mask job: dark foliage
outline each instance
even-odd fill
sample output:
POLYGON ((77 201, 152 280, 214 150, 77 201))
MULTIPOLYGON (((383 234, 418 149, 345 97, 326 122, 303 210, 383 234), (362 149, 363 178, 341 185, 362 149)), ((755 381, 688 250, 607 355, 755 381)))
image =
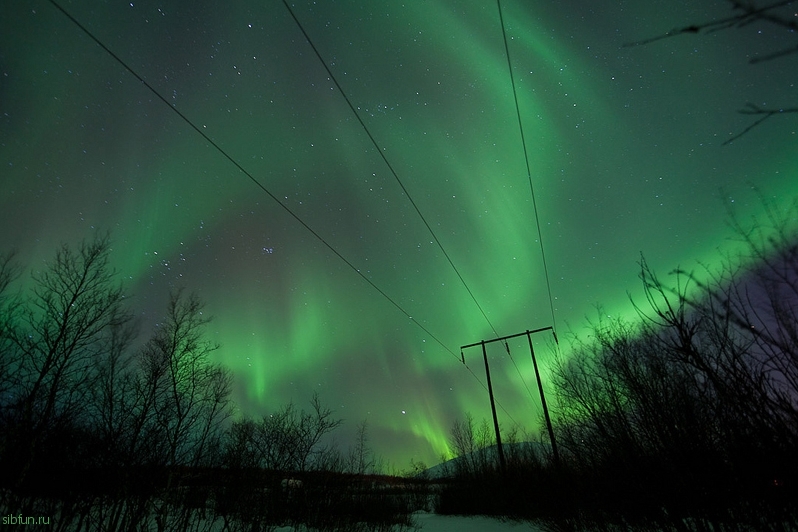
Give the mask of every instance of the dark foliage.
POLYGON ((455 480, 442 490, 438 509, 445 513, 477 513, 531 519, 551 530, 796 530, 798 524, 798 358, 798 204, 781 214, 774 208, 749 231, 735 221, 745 251, 715 269, 707 268, 700 274, 676 270, 673 286, 665 285, 642 260, 640 264, 646 303, 638 306, 639 320, 635 323, 599 320, 587 341, 575 341, 567 360, 560 360, 554 372, 556 434, 563 462, 556 468, 547 453, 523 454, 503 477, 493 459, 479 459, 484 444, 470 419, 453 427, 453 450, 462 458, 454 466, 455 480))
POLYGON ((399 530, 412 527, 410 516, 425 485, 399 485, 393 479, 362 476, 375 462, 369 448, 365 423, 360 426, 357 443, 347 457, 322 439, 343 423, 314 395, 309 413, 290 404, 258 421, 227 422, 232 412, 230 372, 211 360, 217 346, 205 340, 206 319, 200 299, 178 290, 171 295, 166 312, 148 341, 134 349, 137 330, 126 307, 126 296, 109 264, 109 238, 82 243, 77 251, 63 245, 45 269, 33 275, 30 292, 10 292, 20 272, 11 255, 0 256, 0 509, 4 516, 47 516, 49 530, 209 530, 219 525, 224 530, 268 530, 287 524, 321 530, 399 530), (346 474, 347 468, 361 475, 346 474))

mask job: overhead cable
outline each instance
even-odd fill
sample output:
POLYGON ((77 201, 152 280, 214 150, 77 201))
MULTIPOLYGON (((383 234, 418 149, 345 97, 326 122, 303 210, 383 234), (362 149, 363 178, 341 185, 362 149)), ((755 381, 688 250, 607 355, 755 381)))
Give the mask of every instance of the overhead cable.
MULTIPOLYGON (((259 181, 234 158, 230 155, 172 103, 159 93, 156 89, 82 24, 54 0, 48 0, 49 2, 136 79, 180 118, 195 131, 219 153, 232 164, 254 184, 265 193, 302 226, 367 283, 425 333, 434 340, 446 351, 459 360, 458 356, 436 336, 417 320, 397 302, 378 286, 311 227, 259 181)), ((466 368, 472 376, 485 389, 485 385, 466 364, 466 368)), ((501 409, 513 420, 508 411, 497 401, 501 409)))
POLYGON ((364 130, 376 150, 428 230, 434 240, 475 304, 498 338, 498 333, 458 269, 433 230, 395 170, 388 160, 383 150, 379 145, 331 70, 299 20, 294 13, 287 0, 282 0, 288 11, 333 82, 340 92, 352 112, 364 130))
POLYGON ((160 100, 164 103, 218 152, 272 199, 325 246, 403 314, 453 356, 459 360, 456 354, 417 320, 397 302, 378 286, 345 257, 323 237, 298 216, 294 211, 270 191, 237 161, 173 104, 171 103, 140 75, 103 43, 91 32, 63 8, 54 0, 48 1, 59 10, 99 46, 139 81, 160 100))
POLYGON ((556 323, 550 279, 543 242, 542 233, 529 159, 527 146, 524 133, 523 125, 513 71, 507 36, 501 5, 501 0, 497 0, 497 5, 507 61, 518 124, 523 151, 530 191, 531 195, 539 245, 547 290, 553 330, 556 330, 556 323))

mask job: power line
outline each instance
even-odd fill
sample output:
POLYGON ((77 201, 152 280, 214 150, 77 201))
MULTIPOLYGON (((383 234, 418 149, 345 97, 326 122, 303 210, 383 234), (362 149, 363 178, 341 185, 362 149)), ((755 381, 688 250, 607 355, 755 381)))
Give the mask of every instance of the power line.
POLYGON ((536 198, 531 173, 531 169, 529 159, 516 87, 503 15, 501 5, 501 0, 497 0, 498 13, 502 32, 510 79, 515 105, 518 124, 523 150, 532 203, 537 229, 538 239, 548 296, 553 329, 556 330, 556 323, 550 279, 543 243, 542 233, 538 211, 536 203, 536 198))
MULTIPOLYGON (((489 391, 487 385, 480 380, 479 376, 466 364, 463 356, 463 364, 472 376, 482 387, 486 392, 489 391)), ((512 416, 506 408, 496 399, 495 402, 512 422, 516 426, 521 426, 512 416)), ((462 349, 461 351, 461 357, 462 355, 462 349)))
POLYGON ((377 142, 338 81, 299 20, 294 13, 287 0, 283 0, 283 3, 333 82, 340 92, 352 112, 360 124, 376 150, 430 233, 436 243, 470 296, 496 336, 499 336, 497 331, 454 263, 408 191, 377 142))
POLYGON ((418 321, 413 318, 404 308, 380 288, 304 221, 239 163, 175 106, 171 103, 124 61, 104 44, 91 32, 54 0, 48 0, 83 32, 139 81, 160 100, 164 103, 217 151, 271 198, 291 216, 372 287, 402 313, 453 356, 459 360, 455 353, 418 321))
POLYGON ((512 363, 520 379, 530 398, 530 399, 534 400, 532 393, 527 384, 523 376, 512 355, 510 350, 509 345, 505 339, 504 345, 506 352, 512 363))
MULTIPOLYGON (((54 0, 48 1, 119 64, 139 81, 153 94, 194 130, 219 153, 231 163, 253 183, 279 205, 285 211, 323 244, 336 256, 403 314, 454 357, 459 360, 456 354, 437 337, 418 321, 413 318, 403 307, 367 277, 318 233, 305 222, 283 202, 271 192, 236 160, 174 105, 170 102, 123 60, 111 50, 90 31, 54 0)), ((475 380, 485 389, 485 385, 466 364, 466 368, 475 380)), ((500 407, 515 424, 515 421, 506 409, 497 401, 500 407)))

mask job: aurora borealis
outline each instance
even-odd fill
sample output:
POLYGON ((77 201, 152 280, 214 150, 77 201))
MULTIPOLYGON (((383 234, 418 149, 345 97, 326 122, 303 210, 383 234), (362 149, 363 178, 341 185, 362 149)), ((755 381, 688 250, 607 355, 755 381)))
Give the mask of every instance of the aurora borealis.
MULTIPOLYGON (((780 201, 798 195, 795 115, 773 118, 726 147, 721 145, 754 121, 735 111, 749 101, 766 108, 795 105, 798 54, 751 65, 750 57, 796 44, 794 34, 764 23, 707 34, 678 36, 642 46, 622 45, 729 14, 728 2, 528 2, 505 0, 502 4, 557 321, 552 321, 539 240, 496 2, 477 1, 294 1, 292 9, 467 285, 473 300, 281 1, 250 2, 63 1, 69 13, 412 318, 377 291, 48 1, 4 2, 0 8, 0 247, 17 249, 29 270, 38 268, 60 242, 75 243, 97 231, 111 230, 114 254, 145 334, 163 311, 171 287, 197 291, 214 319, 208 331, 222 347, 214 354, 235 373, 235 400, 244 415, 266 414, 291 400, 304 406, 314 391, 353 429, 366 418, 375 450, 401 469, 412 459, 435 463, 444 451, 451 422, 469 410, 477 419, 490 416, 479 350, 465 351, 470 372, 461 365, 459 346, 496 336, 475 298, 500 336, 556 324, 561 340, 597 313, 632 315, 627 293, 638 294, 637 261, 642 253, 658 273, 715 261, 734 246, 727 222, 729 210, 744 220, 761 212, 760 195, 780 201)), ((538 427, 539 411, 525 338, 510 344, 515 366, 497 342, 489 354, 501 421, 538 427)), ((545 376, 551 338, 537 338, 545 376)))

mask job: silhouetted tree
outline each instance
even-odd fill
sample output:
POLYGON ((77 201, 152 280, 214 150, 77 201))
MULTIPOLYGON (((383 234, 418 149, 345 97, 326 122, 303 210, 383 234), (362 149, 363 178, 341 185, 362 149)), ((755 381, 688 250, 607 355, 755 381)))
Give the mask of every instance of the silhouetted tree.
POLYGON ((282 523, 328 530, 374 530, 409 526, 414 500, 409 494, 374 490, 367 481, 352 481, 353 473, 373 472, 375 461, 369 446, 365 422, 358 427, 358 439, 347 458, 326 437, 343 423, 314 394, 309 411, 289 404, 257 421, 246 419, 226 426, 232 410, 230 372, 211 358, 218 346, 206 339, 207 318, 198 296, 180 291, 172 292, 165 314, 148 341, 138 349, 133 348, 138 329, 126 305, 126 297, 109 264, 110 241, 105 237, 82 243, 77 251, 63 245, 43 270, 34 272, 28 293, 11 291, 19 272, 12 254, 0 256, 0 511, 53 517, 53 530, 211 530, 221 519, 224 530, 269 530, 282 523))
POLYGON ((23 482, 34 459, 69 458, 69 454, 64 455, 73 429, 84 423, 91 391, 98 377, 97 362, 121 339, 119 331, 128 325, 132 316, 124 306, 125 294, 109 263, 110 244, 108 237, 99 237, 92 241, 81 243, 77 252, 63 245, 44 269, 33 274, 32 295, 15 303, 13 308, 4 307, 3 340, 4 359, 12 356, 11 371, 6 382, 7 392, 3 402, 3 417, 7 430, 5 434, 5 465, 12 470, 17 482, 23 482), (43 450, 47 445, 51 445, 50 453, 43 450))
POLYGON ((256 442, 257 426, 255 421, 249 418, 244 418, 231 424, 228 430, 223 457, 223 462, 224 466, 234 470, 255 468, 261 466, 263 458, 257 446, 256 442))
POLYGON ((256 421, 244 419, 233 424, 228 442, 227 456, 230 463, 239 463, 280 471, 295 471, 302 472, 318 468, 326 462, 327 455, 333 450, 322 443, 323 437, 340 426, 343 421, 334 417, 331 409, 322 405, 318 394, 314 394, 311 400, 311 411, 300 410, 291 402, 279 410, 256 421))
POLYGON ((768 219, 747 230, 736 224, 747 251, 731 257, 716 269, 707 268, 703 275, 676 270, 673 284, 665 285, 641 259, 641 277, 647 302, 638 307, 639 322, 607 321, 594 324, 592 338, 575 344, 571 355, 555 367, 554 377, 557 396, 557 431, 574 483, 574 498, 598 520, 611 516, 617 524, 654 520, 674 527, 687 518, 718 526, 744 522, 761 530, 796 522, 796 515, 789 501, 794 495, 798 471, 798 392, 795 385, 798 296, 798 204, 780 214, 768 205, 768 219))
POLYGON ((350 449, 347 459, 347 465, 345 469, 348 472, 361 475, 373 473, 376 467, 376 460, 370 447, 368 435, 368 425, 365 419, 358 425, 354 444, 350 449))
POLYGON ((455 457, 453 464, 455 476, 468 477, 484 476, 492 472, 497 466, 495 456, 491 456, 490 451, 495 442, 492 432, 487 420, 483 419, 478 426, 470 413, 466 413, 463 420, 455 420, 450 431, 449 444, 450 453, 455 457))
MULTIPOLYGON (((20 274, 20 269, 15 260, 14 253, 0 254, 0 428, 4 428, 5 410, 9 405, 12 386, 12 376, 13 366, 18 357, 18 353, 14 341, 14 327, 15 319, 19 311, 20 303, 19 298, 9 293, 11 285, 20 274)), ((5 442, 1 437, 0 442, 5 442)))
POLYGON ((203 306, 196 294, 185 296, 181 290, 172 294, 165 319, 157 325, 156 332, 143 348, 140 358, 144 390, 152 424, 164 446, 158 450, 162 464, 171 465, 201 466, 208 448, 220 435, 221 424, 231 413, 230 391, 231 379, 230 372, 209 359, 210 354, 219 347, 204 339, 204 328, 210 320, 203 316, 203 306))

